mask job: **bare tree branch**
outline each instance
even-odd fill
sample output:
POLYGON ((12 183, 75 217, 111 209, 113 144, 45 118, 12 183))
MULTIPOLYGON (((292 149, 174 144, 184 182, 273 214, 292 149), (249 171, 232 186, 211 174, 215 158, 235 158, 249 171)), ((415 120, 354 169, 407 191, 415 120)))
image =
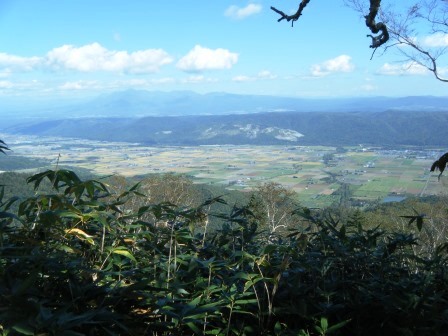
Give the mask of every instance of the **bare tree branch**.
MULTIPOLYGON (((366 25, 372 33, 367 35, 372 41, 370 47, 375 49, 372 54, 372 59, 377 48, 384 45, 383 53, 393 49, 405 56, 405 61, 411 64, 417 64, 433 73, 436 79, 443 82, 448 82, 448 78, 443 78, 442 74, 447 70, 439 66, 443 60, 442 56, 446 56, 448 52, 448 46, 443 43, 442 37, 448 36, 448 0, 420 0, 405 11, 397 11, 393 9, 392 4, 386 8, 381 8, 381 0, 343 0, 345 4, 363 15, 366 25), (426 32, 432 33, 433 42, 429 43, 427 39, 417 39, 416 29, 422 32, 426 23, 426 32), (385 46, 388 41, 393 41, 393 44, 385 46), (381 22, 375 22, 379 16, 381 22)), ((301 0, 297 10, 294 14, 288 15, 274 7, 270 8, 280 15, 278 22, 285 20, 294 24, 300 17, 305 7, 309 4, 310 0, 301 0)))
MULTIPOLYGON (((386 43, 389 39, 389 35, 387 27, 384 23, 380 22, 376 23, 375 20, 379 10, 381 2, 381 0, 370 0, 370 7, 369 14, 365 16, 365 21, 367 26, 373 34, 381 33, 376 36, 370 35, 366 35, 372 38, 372 44, 369 46, 372 48, 376 48, 386 43)), ((270 8, 281 16, 277 21, 279 22, 283 20, 292 21, 292 27, 295 20, 296 22, 302 14, 302 12, 311 0, 302 0, 299 5, 298 9, 294 15, 288 15, 283 12, 272 6, 270 8)))
POLYGON ((292 15, 288 15, 272 6, 271 7, 272 10, 281 15, 281 16, 277 21, 279 22, 285 19, 289 22, 290 21, 292 21, 292 27, 295 20, 296 22, 302 14, 302 12, 303 10, 310 1, 311 0, 302 0, 296 13, 292 15))
POLYGON ((409 54, 402 50, 401 52, 405 55, 412 61, 427 69, 429 71, 433 73, 437 80, 448 83, 448 79, 441 76, 438 69, 437 62, 437 57, 432 55, 429 51, 425 50, 420 46, 415 43, 411 40, 403 37, 397 34, 402 40, 402 44, 409 46, 419 53, 421 57, 420 58, 414 55, 409 54))
POLYGON ((387 21, 392 40, 401 46, 395 49, 401 54, 404 55, 407 61, 410 61, 423 67, 432 72, 436 79, 442 82, 448 82, 448 79, 443 77, 439 65, 440 61, 439 58, 447 53, 447 48, 440 40, 440 45, 433 45, 425 43, 425 39, 419 39, 415 28, 418 24, 418 29, 421 30, 423 25, 426 25, 426 31, 436 35, 432 36, 434 37, 438 34, 446 35, 448 31, 448 2, 444 2, 433 0, 423 0, 417 4, 409 8, 405 16, 401 16, 392 11, 382 14, 387 21))
MULTIPOLYGON (((393 50, 404 56, 403 63, 407 63, 413 65, 417 64, 432 72, 436 79, 443 82, 447 82, 447 78, 443 78, 442 74, 446 71, 441 65, 444 59, 441 57, 447 55, 448 50, 448 46, 443 43, 443 37, 448 34, 448 0, 419 0, 413 5, 403 11, 398 9, 399 3, 391 4, 388 8, 383 6, 377 14, 386 25, 389 36, 389 41, 394 42, 384 47, 383 53, 390 52, 393 50), (427 35, 420 39, 418 32, 422 35, 425 34, 432 34, 433 43, 428 43, 427 35)), ((368 0, 344 0, 345 4, 362 15, 367 11, 366 4, 368 0)), ((369 0, 370 4, 374 1, 369 0)))
MULTIPOLYGON (((432 24, 432 28, 433 32, 445 32, 448 27, 448 15, 447 11, 439 11, 440 1, 436 0, 428 0, 424 2, 423 6, 418 6, 418 11, 416 16, 421 18, 427 21, 432 24), (426 11, 421 12, 422 7, 424 7, 426 11)), ((448 4, 446 0, 446 4, 448 4)))

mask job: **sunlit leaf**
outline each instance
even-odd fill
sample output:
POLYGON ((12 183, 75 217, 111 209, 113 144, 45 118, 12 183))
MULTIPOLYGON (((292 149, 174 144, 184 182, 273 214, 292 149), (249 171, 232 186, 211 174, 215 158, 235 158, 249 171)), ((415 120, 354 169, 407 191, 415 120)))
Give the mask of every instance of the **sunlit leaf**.
POLYGON ((116 248, 112 250, 112 253, 124 256, 127 258, 131 259, 132 261, 137 262, 137 260, 135 258, 127 249, 120 247, 121 248, 116 248))
POLYGON ((65 232, 67 234, 71 234, 76 236, 82 240, 84 240, 91 244, 91 245, 95 245, 95 243, 93 239, 92 239, 93 237, 82 230, 78 228, 72 228, 70 229, 66 229, 65 232))

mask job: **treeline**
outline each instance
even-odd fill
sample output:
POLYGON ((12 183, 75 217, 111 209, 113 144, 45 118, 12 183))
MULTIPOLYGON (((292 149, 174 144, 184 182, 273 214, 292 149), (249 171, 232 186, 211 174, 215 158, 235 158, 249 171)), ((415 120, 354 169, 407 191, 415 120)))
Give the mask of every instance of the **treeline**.
MULTIPOLYGON (((446 222, 446 199, 434 199, 423 202, 412 200, 392 206, 386 205, 364 211, 349 208, 311 209, 301 207, 294 194, 276 183, 264 184, 241 202, 219 196, 210 191, 206 201, 185 176, 168 175, 154 176, 130 185, 124 178, 84 179, 68 169, 46 170, 25 179, 34 192, 19 199, 1 197, 0 205, 0 334, 5 335, 336 335, 445 335, 448 325, 447 301, 448 297, 446 222), (211 230, 211 218, 219 219, 220 225, 211 230)), ((17 175, 17 185, 24 176, 17 175)))

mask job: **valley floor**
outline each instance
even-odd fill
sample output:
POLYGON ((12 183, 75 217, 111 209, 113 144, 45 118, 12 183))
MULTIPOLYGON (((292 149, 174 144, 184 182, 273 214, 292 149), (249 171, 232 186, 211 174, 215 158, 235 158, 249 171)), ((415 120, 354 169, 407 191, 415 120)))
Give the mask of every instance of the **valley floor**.
POLYGON ((180 173, 189 175, 198 183, 220 184, 230 189, 249 191, 252 187, 267 181, 278 182, 297 191, 302 204, 310 206, 324 206, 338 201, 343 190, 349 190, 351 198, 360 202, 390 200, 390 196, 406 197, 408 195, 445 195, 448 185, 448 178, 443 177, 438 182, 436 173, 429 173, 429 167, 444 150, 437 148, 424 149, 408 148, 367 148, 362 146, 341 148, 329 147, 295 146, 230 146, 168 147, 150 147, 132 143, 106 142, 64 138, 23 136, 2 133, 1 137, 13 151, 7 155, 52 160, 49 167, 62 166, 85 168, 99 175, 119 174, 125 176, 142 176, 154 173, 180 173), (351 186, 347 189, 340 186, 351 186))

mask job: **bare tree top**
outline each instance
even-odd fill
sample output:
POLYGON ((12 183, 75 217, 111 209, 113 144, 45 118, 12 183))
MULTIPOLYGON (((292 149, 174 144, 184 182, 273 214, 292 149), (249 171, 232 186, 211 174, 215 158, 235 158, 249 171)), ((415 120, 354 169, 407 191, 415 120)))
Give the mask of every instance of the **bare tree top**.
MULTIPOLYGON (((363 15, 365 22, 371 33, 367 35, 371 40, 370 47, 376 49, 382 45, 385 51, 396 46, 401 46, 394 49, 405 58, 403 62, 408 68, 417 66, 433 73, 437 80, 448 83, 448 79, 441 77, 445 70, 440 66, 443 61, 441 57, 448 53, 448 48, 446 44, 442 43, 448 34, 448 0, 420 0, 401 14, 389 9, 381 8, 381 0, 343 0, 344 3, 363 15), (429 45, 424 43, 424 39, 420 40, 416 38, 416 27, 422 31, 433 34, 432 38, 437 38, 439 42, 429 45)), ((289 15, 274 7, 270 8, 280 16, 278 22, 285 20, 294 24, 302 15, 305 8, 312 0, 301 0, 295 14, 289 15)))

